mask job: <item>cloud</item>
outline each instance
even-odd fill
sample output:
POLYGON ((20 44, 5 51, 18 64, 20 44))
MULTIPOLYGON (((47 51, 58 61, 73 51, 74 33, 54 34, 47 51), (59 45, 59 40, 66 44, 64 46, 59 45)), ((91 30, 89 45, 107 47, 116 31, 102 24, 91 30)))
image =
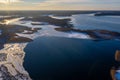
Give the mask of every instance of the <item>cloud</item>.
POLYGON ((11 3, 15 3, 24 2, 22 0, 0 0, 0 4, 6 4, 11 3))
MULTIPOLYGON (((36 4, 40 6, 45 6, 58 5, 64 3, 64 4, 67 3, 75 3, 82 2, 83 0, 45 0, 46 1, 36 2, 38 3, 34 3, 32 4, 36 4)), ((85 1, 86 1, 88 0, 84 0, 85 3, 85 1)))
POLYGON ((87 2, 89 0, 44 0, 46 1, 39 2, 39 4, 52 3, 52 4, 61 3, 76 3, 83 2, 87 2))
POLYGON ((45 1, 41 1, 33 4, 36 4, 40 6, 47 6, 56 5, 67 4, 65 5, 70 4, 74 4, 72 5, 76 4, 80 4, 84 5, 89 4, 87 5, 92 4, 110 4, 119 3, 120 1, 118 0, 97 0, 99 1, 93 0, 43 0, 45 1))
POLYGON ((39 3, 111 3, 114 2, 112 3, 116 2, 120 2, 119 0, 45 0, 39 3))
MULTIPOLYGON (((9 7, 7 8, 15 10, 13 9, 24 9, 29 10, 33 9, 31 10, 37 10, 35 9, 40 10, 65 10, 63 9, 68 10, 68 9, 71 10, 95 10, 93 9, 98 10, 99 8, 99 10, 103 9, 102 10, 104 9, 109 10, 109 9, 113 10, 115 9, 119 10, 120 9, 120 5, 118 4, 120 4, 120 0, 10 0, 10 3, 9 7)), ((4 4, 8 4, 9 2, 8 0, 0 0, 0 6, 2 6, 0 9, 5 9, 4 4)))

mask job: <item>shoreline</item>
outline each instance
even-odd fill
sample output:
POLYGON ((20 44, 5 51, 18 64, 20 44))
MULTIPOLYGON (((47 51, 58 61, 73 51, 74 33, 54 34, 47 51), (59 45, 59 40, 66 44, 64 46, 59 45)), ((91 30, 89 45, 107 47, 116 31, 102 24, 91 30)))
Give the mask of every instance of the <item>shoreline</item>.
POLYGON ((23 65, 25 54, 24 49, 27 44, 28 43, 16 43, 12 44, 5 44, 3 49, 1 50, 0 51, 1 55, 3 52, 5 54, 5 58, 4 59, 0 61, 0 71, 4 74, 1 74, 1 76, 5 76, 1 78, 8 80, 6 79, 12 79, 10 80, 15 79, 20 80, 18 79, 27 80, 32 80, 29 75, 27 71, 24 69, 23 65), (3 71, 2 68, 6 69, 3 71), (7 77, 8 76, 10 77, 7 77))

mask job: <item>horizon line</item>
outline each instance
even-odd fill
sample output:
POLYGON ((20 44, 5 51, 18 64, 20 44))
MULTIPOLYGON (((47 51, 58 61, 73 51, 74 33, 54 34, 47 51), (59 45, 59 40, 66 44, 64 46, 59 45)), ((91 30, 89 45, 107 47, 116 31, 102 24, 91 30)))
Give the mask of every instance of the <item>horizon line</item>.
POLYGON ((0 10, 1 11, 120 11, 120 10, 31 10, 27 9, 29 10, 0 10))

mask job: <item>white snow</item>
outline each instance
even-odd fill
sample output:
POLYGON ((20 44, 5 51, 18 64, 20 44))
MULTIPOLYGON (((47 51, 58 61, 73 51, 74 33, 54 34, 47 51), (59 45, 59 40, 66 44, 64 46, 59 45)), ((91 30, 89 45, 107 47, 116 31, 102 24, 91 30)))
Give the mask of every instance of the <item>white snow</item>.
POLYGON ((2 22, 0 22, 0 24, 3 24, 8 25, 13 24, 13 23, 22 19, 24 19, 24 17, 21 17, 19 18, 7 19, 6 19, 2 22))
POLYGON ((90 38, 89 35, 81 33, 73 32, 72 33, 68 35, 68 37, 73 38, 81 38, 86 39, 90 38))
POLYGON ((49 17, 56 19, 68 19, 72 17, 59 16, 49 15, 49 17))
POLYGON ((0 15, 0 18, 8 18, 12 16, 4 16, 0 15))
MULTIPOLYGON (((28 32, 30 32, 25 30, 23 33, 17 33, 18 37, 19 36, 25 37, 33 39, 41 36, 49 36, 60 37, 75 38, 86 39, 90 39, 89 35, 81 33, 77 33, 77 34, 73 32, 68 33, 56 31, 54 28, 60 28, 58 26, 50 25, 49 24, 45 25, 33 25, 30 23, 38 23, 38 22, 27 21, 22 21, 20 20, 25 18, 23 17, 19 17, 21 18, 16 18, 8 20, 6 20, 5 24, 12 25, 19 25, 29 27, 33 29, 36 28, 42 28, 42 30, 40 30, 37 32, 33 34, 23 34, 28 32)), ((51 17, 55 18, 59 19, 57 18, 62 19, 69 18, 71 17, 55 17, 51 15, 50 14, 51 17)), ((39 22, 40 23, 41 23, 43 22, 39 22)))
POLYGON ((77 33, 79 36, 74 36, 76 33, 72 32, 73 33, 69 32, 71 33, 60 32, 55 30, 55 28, 60 28, 58 26, 50 25, 34 25, 30 24, 33 22, 31 21, 24 21, 23 20, 24 24, 20 24, 22 23, 22 21, 18 21, 13 23, 14 24, 28 27, 35 29, 33 28, 43 28, 41 30, 37 30, 39 31, 33 34, 24 34, 24 33, 29 31, 25 31, 22 33, 17 33, 18 37, 19 36, 25 37, 33 39, 41 36, 48 36, 61 37, 74 38, 86 39, 90 39, 89 35, 81 33, 77 33))
POLYGON ((26 72, 23 66, 23 61, 25 60, 23 60, 25 55, 24 48, 26 47, 27 43, 16 43, 14 44, 5 44, 3 49, 1 50, 0 51, 0 55, 2 53, 7 54, 7 58, 6 61, 4 61, 0 62, 0 65, 3 65, 7 67, 8 71, 11 75, 15 76, 20 73, 28 77, 29 79, 27 80, 31 80, 28 73, 26 72), (19 56, 20 55, 22 56, 19 56))

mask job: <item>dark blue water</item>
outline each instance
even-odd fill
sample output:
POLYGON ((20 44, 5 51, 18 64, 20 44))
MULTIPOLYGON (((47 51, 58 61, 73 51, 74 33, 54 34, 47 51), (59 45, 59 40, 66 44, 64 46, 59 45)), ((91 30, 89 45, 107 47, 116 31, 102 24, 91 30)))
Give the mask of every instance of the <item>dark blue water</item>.
POLYGON ((101 41, 97 41, 77 39, 64 38, 52 37, 41 37, 34 40, 34 41, 29 43, 25 49, 26 54, 25 59, 24 65, 25 69, 29 72, 30 76, 35 80, 111 80, 110 74, 110 70, 111 68, 114 64, 114 55, 116 50, 120 49, 120 41, 111 40, 101 41))

